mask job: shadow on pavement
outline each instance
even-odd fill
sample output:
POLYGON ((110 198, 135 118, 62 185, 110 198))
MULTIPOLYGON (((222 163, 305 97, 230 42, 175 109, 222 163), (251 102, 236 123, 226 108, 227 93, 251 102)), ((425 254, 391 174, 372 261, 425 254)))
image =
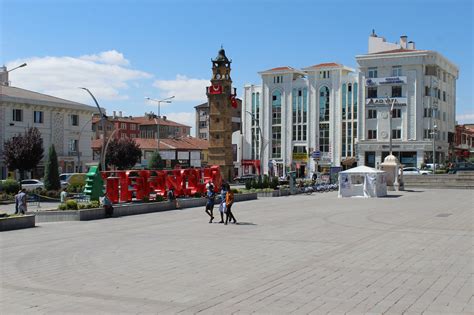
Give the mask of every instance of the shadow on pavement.
POLYGON ((403 195, 393 194, 389 194, 391 195, 387 195, 382 198, 397 198, 402 196, 403 195))
POLYGON ((257 225, 257 224, 249 222, 237 222, 236 225, 257 225))
POLYGON ((413 192, 418 193, 425 192, 420 190, 415 190, 406 189, 403 191, 409 192, 413 192))

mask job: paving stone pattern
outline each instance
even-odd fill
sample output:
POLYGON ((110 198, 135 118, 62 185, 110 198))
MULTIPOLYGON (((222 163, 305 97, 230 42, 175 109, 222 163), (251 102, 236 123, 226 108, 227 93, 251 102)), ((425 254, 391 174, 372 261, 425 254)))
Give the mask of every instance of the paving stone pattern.
POLYGON ((473 314, 473 193, 465 190, 419 190, 390 193, 391 198, 371 199, 338 199, 336 193, 329 193, 262 199, 236 204, 233 210, 241 225, 209 224, 203 208, 197 208, 86 222, 44 223, 33 229, 4 232, 0 234, 1 283, 0 314, 46 313, 51 314, 194 314, 308 314, 473 314))

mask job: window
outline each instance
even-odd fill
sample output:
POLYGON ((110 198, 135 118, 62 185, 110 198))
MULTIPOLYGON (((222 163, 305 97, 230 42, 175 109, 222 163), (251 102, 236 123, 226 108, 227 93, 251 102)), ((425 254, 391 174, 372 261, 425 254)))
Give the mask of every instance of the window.
POLYGON ((125 133, 121 133, 121 138, 123 139, 127 137, 127 134, 125 133))
POLYGON ((23 117, 22 116, 23 110, 19 109, 13 109, 13 121, 15 121, 19 122, 23 121, 23 117))
POLYGON ((372 68, 368 68, 368 77, 371 78, 377 78, 377 67, 370 67, 372 68))
POLYGON ((368 119, 376 119, 377 117, 377 110, 375 109, 369 109, 368 112, 368 119))
POLYGON ((73 126, 78 126, 79 124, 79 116, 75 114, 71 114, 70 117, 70 124, 73 126))
POLYGON ((272 98, 272 124, 281 124, 281 92, 277 90, 273 93, 272 98))
POLYGON ((443 112, 443 121, 446 121, 446 112, 443 112))
POLYGON ((319 126, 319 148, 321 152, 329 152, 329 123, 320 123, 319 126))
POLYGON ((205 133, 199 133, 199 138, 202 139, 207 139, 207 134, 205 133))
POLYGON ((425 75, 436 75, 436 66, 426 66, 425 69, 425 75))
POLYGON ((368 139, 374 140, 372 139, 377 139, 377 130, 368 130, 368 139))
POLYGON ((136 124, 130 124, 130 130, 136 130, 136 124))
POLYGON ((446 93, 447 92, 443 91, 443 101, 446 102, 446 93))
POLYGON ((401 109, 399 108, 394 108, 392 114, 392 118, 401 118, 401 109))
POLYGON ((431 129, 424 129, 424 139, 430 139, 431 137, 431 129))
POLYGON ((121 123, 120 125, 120 129, 122 129, 126 130, 127 128, 126 123, 121 123))
POLYGON ((34 123, 38 123, 42 124, 43 122, 44 113, 41 111, 34 111, 34 123))
POLYGON ((135 137, 136 139, 136 134, 130 134, 130 138, 134 139, 135 137))
POLYGON ((329 88, 325 86, 324 86, 320 88, 319 109, 319 121, 329 121, 330 102, 329 95, 329 88))
POLYGON ((401 76, 402 74, 402 67, 400 66, 393 66, 392 69, 392 76, 401 76))
POLYGON ((401 130, 399 129, 393 129, 392 132, 392 139, 401 139, 401 130))
POLYGON ((430 94, 430 88, 427 86, 425 86, 425 96, 430 96, 431 92, 430 94))
POLYGON ((307 89, 306 88, 302 89, 292 89, 292 122, 293 126, 292 131, 293 129, 292 138, 294 140, 306 140, 307 134, 306 136, 307 113, 307 89))
POLYGON ((441 99, 441 91, 439 88, 437 91, 437 98, 440 99, 441 99))
POLYGON ((377 87, 368 87, 367 93, 367 97, 370 98, 377 98, 377 87))
POLYGON ((275 76, 274 79, 274 83, 283 83, 283 76, 275 76))
POLYGON ((392 97, 402 97, 402 87, 400 86, 392 86, 392 97))
POLYGON ((206 128, 207 126, 207 121, 200 121, 199 123, 199 127, 202 128, 206 128))
POLYGON ((78 146, 78 140, 74 139, 69 139, 68 145, 69 151, 70 152, 77 152, 78 146))
POLYGON ((432 116, 432 112, 430 108, 424 108, 424 115, 423 117, 427 118, 432 116))

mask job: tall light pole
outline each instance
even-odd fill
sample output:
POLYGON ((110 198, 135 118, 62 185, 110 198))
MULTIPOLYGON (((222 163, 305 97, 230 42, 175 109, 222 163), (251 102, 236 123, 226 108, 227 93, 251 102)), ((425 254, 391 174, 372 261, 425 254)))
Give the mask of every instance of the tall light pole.
POLYGON ((160 118, 160 104, 163 103, 171 103, 173 98, 175 98, 175 96, 173 96, 160 100, 154 99, 149 97, 145 97, 147 100, 155 102, 158 104, 158 110, 157 129, 157 152, 159 155, 160 136, 159 120, 160 118))
POLYGON ((96 99, 92 93, 91 94, 90 90, 84 87, 80 87, 80 89, 82 89, 88 92, 94 101, 99 111, 101 119, 101 123, 103 136, 103 141, 101 151, 101 165, 102 171, 106 171, 105 164, 105 146, 106 140, 105 121, 107 117, 102 111, 96 99))
POLYGON ((258 120, 255 118, 255 114, 247 110, 246 109, 246 113, 248 113, 251 117, 253 122, 256 122, 256 126, 258 130, 260 136, 259 147, 259 152, 260 166, 259 175, 262 176, 263 170, 263 159, 262 157, 263 133, 258 123, 258 120))
POLYGON ((81 173, 82 173, 82 168, 80 158, 81 153, 80 153, 79 149, 79 145, 81 136, 84 129, 87 125, 90 121, 91 122, 94 116, 92 115, 90 119, 86 122, 85 122, 80 131, 78 137, 77 142, 77 146, 76 150, 77 152, 78 168, 78 172, 81 173))
POLYGON ((435 140, 437 133, 437 124, 433 125, 433 130, 430 134, 432 135, 432 143, 433 165, 433 175, 435 174, 436 168, 436 157, 435 144, 435 140))
POLYGON ((2 71, 0 74, 5 74, 1 76, 1 78, 2 82, 0 84, 7 86, 9 86, 8 73, 17 69, 23 67, 27 66, 27 63, 24 63, 20 65, 9 70, 5 69, 7 68, 5 67, 2 68, 6 71, 2 71))

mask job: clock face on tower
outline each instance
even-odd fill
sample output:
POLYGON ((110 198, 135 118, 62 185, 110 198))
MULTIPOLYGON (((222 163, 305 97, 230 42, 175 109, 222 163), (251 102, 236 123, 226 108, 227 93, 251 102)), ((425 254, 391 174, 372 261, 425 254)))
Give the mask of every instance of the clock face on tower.
POLYGON ((220 79, 221 77, 221 76, 218 72, 216 75, 216 79, 220 79))

